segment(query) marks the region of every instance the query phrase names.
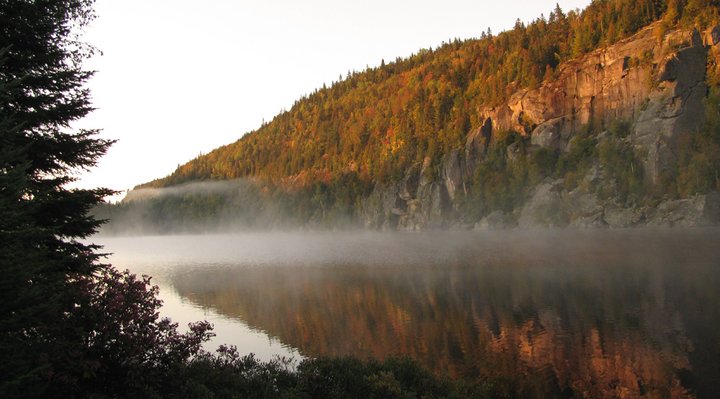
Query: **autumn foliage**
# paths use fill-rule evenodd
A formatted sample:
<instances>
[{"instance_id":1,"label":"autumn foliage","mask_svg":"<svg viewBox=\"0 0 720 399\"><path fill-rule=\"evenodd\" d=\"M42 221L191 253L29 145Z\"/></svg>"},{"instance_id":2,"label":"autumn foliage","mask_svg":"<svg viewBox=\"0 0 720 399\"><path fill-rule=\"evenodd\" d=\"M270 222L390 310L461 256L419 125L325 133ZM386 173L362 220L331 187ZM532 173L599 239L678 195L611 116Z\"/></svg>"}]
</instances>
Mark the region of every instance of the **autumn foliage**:
<instances>
[{"instance_id":1,"label":"autumn foliage","mask_svg":"<svg viewBox=\"0 0 720 399\"><path fill-rule=\"evenodd\" d=\"M147 184L141 187L160 187L201 180L220 180L250 177L260 178L286 185L331 184L344 175L352 175L367 183L380 183L396 180L411 165L428 158L437 163L448 151L463 147L467 133L483 125L478 109L498 104L518 89L535 87L556 75L560 63L625 38L652 22L663 20L667 26L705 24L718 18L717 0L596 0L584 10L565 12L558 6L547 15L526 24L518 20L513 29L496 35L485 31L476 39L451 41L435 49L422 50L410 57L359 72L349 72L346 78L298 100L293 107L239 140L189 162L167 177Z\"/></svg>"}]
</instances>

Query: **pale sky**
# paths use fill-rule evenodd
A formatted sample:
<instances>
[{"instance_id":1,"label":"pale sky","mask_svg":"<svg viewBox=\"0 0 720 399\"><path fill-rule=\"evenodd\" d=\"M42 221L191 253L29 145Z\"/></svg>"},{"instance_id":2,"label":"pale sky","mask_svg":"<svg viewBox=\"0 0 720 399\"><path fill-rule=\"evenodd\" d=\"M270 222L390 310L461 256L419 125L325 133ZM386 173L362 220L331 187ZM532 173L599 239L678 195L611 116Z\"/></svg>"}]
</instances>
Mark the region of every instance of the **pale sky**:
<instances>
[{"instance_id":1,"label":"pale sky","mask_svg":"<svg viewBox=\"0 0 720 399\"><path fill-rule=\"evenodd\" d=\"M331 0L96 0L97 19L86 32L85 39L104 53L87 62L86 67L98 71L89 84L96 110L77 125L81 127L103 128L102 137L119 140L94 169L81 175L76 186L88 188L101 186L121 191L169 174L179 165L222 145L229 144L291 106L300 97L347 74L348 70L360 70L412 54L423 48L437 47L444 41L477 37L489 27L496 33L512 27L517 17L526 22L550 13L558 0L509 0L502 2L482 0L375 0L353 1ZM566 11L587 6L591 0L560 0L559 5Z\"/></svg>"}]
</instances>

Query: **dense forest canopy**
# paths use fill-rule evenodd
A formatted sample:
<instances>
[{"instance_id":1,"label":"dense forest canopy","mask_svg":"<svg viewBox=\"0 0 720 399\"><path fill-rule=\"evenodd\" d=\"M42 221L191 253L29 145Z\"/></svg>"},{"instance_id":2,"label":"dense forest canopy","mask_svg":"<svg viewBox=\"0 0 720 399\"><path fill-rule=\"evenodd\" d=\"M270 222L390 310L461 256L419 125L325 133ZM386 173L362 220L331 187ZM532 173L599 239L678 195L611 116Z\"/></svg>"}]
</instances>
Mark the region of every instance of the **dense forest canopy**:
<instances>
[{"instance_id":1,"label":"dense forest canopy","mask_svg":"<svg viewBox=\"0 0 720 399\"><path fill-rule=\"evenodd\" d=\"M534 87L554 77L561 62L625 38L652 22L662 20L665 29L677 24L705 26L718 19L718 0L595 0L583 11L564 11L558 6L547 15L527 24L518 20L513 29L494 36L490 31L482 33L479 39L457 40L435 49L422 50L410 57L360 72L348 73L346 78L297 101L293 107L239 140L181 166L168 177L148 183L145 187L159 187L200 180L257 177L305 185L320 182L329 183L349 174L364 183L380 183L395 179L411 165L427 158L435 161L452 149L462 147L467 133L483 124L477 111L480 107L498 104L518 89Z\"/></svg>"},{"instance_id":2,"label":"dense forest canopy","mask_svg":"<svg viewBox=\"0 0 720 399\"><path fill-rule=\"evenodd\" d=\"M631 83L645 88L630 94L619 83L612 100L645 101L632 110L635 119L651 102L649 93L658 88L663 57L691 45L692 40L720 23L720 0L596 0L583 10L564 11L559 6L529 23L518 20L512 29L495 35L489 30L472 39L454 41L360 72L349 72L345 77L296 101L292 108L235 141L180 166L170 175L139 186L134 190L176 187L157 198L140 201L130 200L98 210L100 217L154 226L152 231L298 226L396 228L416 229L455 226L472 227L498 211L510 227L519 225L521 213L541 184L552 182L556 190L575 193L552 206L554 214L541 217L540 225L567 226L582 217L570 202L586 194L603 208L634 208L641 215L619 225L626 227L651 219L647 212L664 200L679 200L720 190L720 120L717 111L720 100L720 71L715 53L702 50L707 62L701 98L691 106L697 122L684 137L670 144L672 164L659 173L649 171L648 147L636 144L636 121L605 115L582 121L575 103L562 110L574 121L562 149L532 143L538 121L526 121L514 114L523 128L492 125L485 133L489 113L510 108L519 94L552 96L556 86L595 73L586 85L597 84L605 64L599 60L595 71L583 70L585 61L644 36L663 50L656 53L651 48L624 58L617 79L624 79L626 69L645 74ZM199 193L193 185L220 182L222 189ZM609 95L601 90L586 96L592 114L594 97ZM562 94L576 100L582 96L568 86ZM681 35L685 44L668 41ZM557 99L542 97L547 105ZM449 176L463 174L458 180Z\"/></svg>"}]
</instances>

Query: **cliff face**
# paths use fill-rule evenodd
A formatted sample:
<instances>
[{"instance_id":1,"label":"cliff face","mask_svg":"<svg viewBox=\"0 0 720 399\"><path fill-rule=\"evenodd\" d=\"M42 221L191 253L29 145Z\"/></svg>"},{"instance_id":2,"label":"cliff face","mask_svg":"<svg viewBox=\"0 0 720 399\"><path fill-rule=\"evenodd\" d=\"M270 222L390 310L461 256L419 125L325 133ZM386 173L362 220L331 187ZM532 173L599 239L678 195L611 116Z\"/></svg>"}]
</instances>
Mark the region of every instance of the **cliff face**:
<instances>
[{"instance_id":1,"label":"cliff face","mask_svg":"<svg viewBox=\"0 0 720 399\"><path fill-rule=\"evenodd\" d=\"M507 103L494 108L479 110L493 130L514 130L531 136L532 144L564 150L575 133L589 124L608 127L615 119L635 122L633 142L647 152L646 169L651 180L656 181L661 170L668 162L672 162L674 143L681 134L695 132L701 127L704 115L702 101L708 91L705 82L707 49L698 31L675 31L657 39L657 25L651 25L632 37L610 47L596 51L562 66L557 79L534 90L523 90L514 94ZM468 144L478 146L483 131L469 134Z\"/></svg>"},{"instance_id":2,"label":"cliff face","mask_svg":"<svg viewBox=\"0 0 720 399\"><path fill-rule=\"evenodd\" d=\"M500 131L515 131L530 139L532 147L567 152L577 134L589 126L601 132L615 121L621 120L630 123L631 133L627 139L641 159L646 185L652 187L677 164L679 142L683 136L696 133L704 123L703 99L707 96L706 71L709 65L717 65L720 39L720 28L716 27L705 32L678 30L660 35L658 23L645 28L630 38L561 65L556 78L534 89L517 91L506 102L494 107L476 110L485 122L482 126L468 133L464 150L453 151L442 159L436 178L427 178L430 159L408 170L400 182L379 187L361 204L360 215L365 226L379 228L418 229L464 223L456 211L456 193L463 191L486 152L489 143ZM563 191L562 181L544 181L513 217L496 212L481 220L477 227L507 227L517 222L526 227L551 224L625 227L638 224L670 225L674 224L695 225L719 222L719 199L713 195L666 202L652 208L624 209L611 201L602 201L588 193ZM558 220L548 220L537 214L547 207L560 208L565 215ZM508 146L507 158L512 160L519 148ZM600 171L596 168L586 178L589 184Z\"/></svg>"},{"instance_id":3,"label":"cliff face","mask_svg":"<svg viewBox=\"0 0 720 399\"><path fill-rule=\"evenodd\" d=\"M174 174L144 187L163 187L163 196L149 202L140 220L150 219L150 225L180 226L241 226L245 227L292 226L362 226L373 229L414 230L433 228L489 229L558 226L583 227L694 226L720 223L720 194L710 191L720 187L720 160L715 156L720 136L705 128L706 107L720 100L707 94L720 86L720 25L702 32L690 29L664 32L658 22L617 43L560 64L542 84L527 90L528 82L509 85L517 88L513 94L491 97L508 99L492 107L484 106L489 100L477 88L506 86L504 82L487 82L480 66L493 52L482 50L492 39L455 46L467 66L442 73L450 48L391 75L390 70L363 73L328 91L323 91L250 136L182 166ZM228 186L219 183L219 189L189 190L183 184L233 179ZM475 75L473 84L451 83ZM388 106L366 106L378 100ZM707 126L719 126L720 122L712 118ZM127 204L142 193L129 194ZM443 94L434 86L443 81ZM523 50L507 46L520 55ZM514 69L506 65L497 71ZM709 194L689 196L697 191Z\"/></svg>"}]
</instances>

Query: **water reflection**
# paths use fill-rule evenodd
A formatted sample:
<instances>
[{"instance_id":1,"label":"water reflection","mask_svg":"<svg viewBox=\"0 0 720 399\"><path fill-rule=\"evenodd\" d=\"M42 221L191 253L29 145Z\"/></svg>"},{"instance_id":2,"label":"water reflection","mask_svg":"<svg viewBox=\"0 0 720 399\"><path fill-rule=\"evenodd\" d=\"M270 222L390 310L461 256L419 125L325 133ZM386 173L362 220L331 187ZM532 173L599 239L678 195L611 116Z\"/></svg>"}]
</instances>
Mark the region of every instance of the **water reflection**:
<instances>
[{"instance_id":1,"label":"water reflection","mask_svg":"<svg viewBox=\"0 0 720 399\"><path fill-rule=\"evenodd\" d=\"M644 233L633 232L516 234L500 236L462 234L440 240L435 236L411 236L380 247L350 246L344 249L349 256L316 257L309 263L298 258L301 268L286 258L275 263L223 262L197 267L179 267L168 273L168 280L183 298L231 318L239 318L253 328L263 330L306 355L351 355L381 358L395 354L409 355L434 370L454 376L519 379L539 396L550 393L597 398L632 397L720 397L717 383L720 379L720 311L716 305L720 300L720 251L717 231L695 230L680 234L668 232Z\"/></svg>"}]
</instances>

